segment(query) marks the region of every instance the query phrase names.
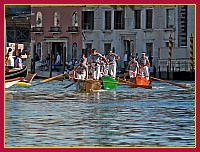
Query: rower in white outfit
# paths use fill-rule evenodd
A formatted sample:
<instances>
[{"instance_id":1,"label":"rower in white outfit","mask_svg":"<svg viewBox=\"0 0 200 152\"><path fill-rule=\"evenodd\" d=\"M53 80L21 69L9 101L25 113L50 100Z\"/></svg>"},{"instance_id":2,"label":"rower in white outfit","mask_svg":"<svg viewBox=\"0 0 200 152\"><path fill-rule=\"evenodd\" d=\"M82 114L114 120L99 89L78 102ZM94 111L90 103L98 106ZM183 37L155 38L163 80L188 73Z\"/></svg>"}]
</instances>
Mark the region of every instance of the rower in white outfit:
<instances>
[{"instance_id":1,"label":"rower in white outfit","mask_svg":"<svg viewBox=\"0 0 200 152\"><path fill-rule=\"evenodd\" d=\"M143 52L141 57L138 62L139 63L140 71L141 76L146 77L147 80L149 80L149 72L148 67L150 64L150 63L147 57L146 57L144 52Z\"/></svg>"},{"instance_id":2,"label":"rower in white outfit","mask_svg":"<svg viewBox=\"0 0 200 152\"><path fill-rule=\"evenodd\" d=\"M111 77L115 78L116 77L116 73L117 65L116 60L120 59L120 56L115 53L114 52L113 54L111 49L109 53L106 57L106 58L108 62L109 66L108 67L108 72Z\"/></svg>"},{"instance_id":3,"label":"rower in white outfit","mask_svg":"<svg viewBox=\"0 0 200 152\"><path fill-rule=\"evenodd\" d=\"M137 60L136 62L136 57L133 56L132 59L128 64L127 70L128 68L130 78L135 78L136 77L138 72L139 72L139 66Z\"/></svg>"},{"instance_id":4,"label":"rower in white outfit","mask_svg":"<svg viewBox=\"0 0 200 152\"><path fill-rule=\"evenodd\" d=\"M76 67L74 70L73 76L77 78L77 79L86 80L88 79L88 68L85 64L84 61L81 61L79 65L77 66Z\"/></svg>"},{"instance_id":5,"label":"rower in white outfit","mask_svg":"<svg viewBox=\"0 0 200 152\"><path fill-rule=\"evenodd\" d=\"M90 66L92 71L93 77L93 79L98 80L99 80L100 76L100 60L102 59L106 62L107 62L105 58L106 57L103 57L99 52L98 54L96 49L92 49L92 53L88 58L88 66Z\"/></svg>"}]
</instances>

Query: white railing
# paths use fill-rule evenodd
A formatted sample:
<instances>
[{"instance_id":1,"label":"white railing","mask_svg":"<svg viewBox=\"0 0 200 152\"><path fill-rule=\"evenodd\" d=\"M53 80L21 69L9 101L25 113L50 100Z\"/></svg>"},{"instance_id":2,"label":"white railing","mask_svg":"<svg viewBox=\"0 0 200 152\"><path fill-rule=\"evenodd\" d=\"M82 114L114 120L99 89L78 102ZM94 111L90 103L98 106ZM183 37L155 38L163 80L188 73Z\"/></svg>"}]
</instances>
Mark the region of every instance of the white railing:
<instances>
[{"instance_id":1,"label":"white railing","mask_svg":"<svg viewBox=\"0 0 200 152\"><path fill-rule=\"evenodd\" d=\"M169 67L169 71L173 71L174 69L174 72L183 71L191 71L192 69L191 65L190 64L190 59L186 58L181 58L183 59L172 59L171 61L171 65L169 64L167 59L159 59L158 62L158 67L160 67L160 71L167 71L168 66ZM194 70L195 68L195 63L194 61L193 68Z\"/></svg>"}]
</instances>

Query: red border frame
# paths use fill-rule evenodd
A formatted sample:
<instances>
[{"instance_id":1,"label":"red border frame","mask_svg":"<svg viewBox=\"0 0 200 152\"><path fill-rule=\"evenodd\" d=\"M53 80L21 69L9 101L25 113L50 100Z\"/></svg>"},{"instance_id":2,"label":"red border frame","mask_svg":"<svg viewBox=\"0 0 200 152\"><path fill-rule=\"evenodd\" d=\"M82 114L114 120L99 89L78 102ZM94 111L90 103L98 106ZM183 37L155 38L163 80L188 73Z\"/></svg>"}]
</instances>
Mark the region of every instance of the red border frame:
<instances>
[{"instance_id":1,"label":"red border frame","mask_svg":"<svg viewBox=\"0 0 200 152\"><path fill-rule=\"evenodd\" d=\"M200 140L198 135L200 135L199 122L198 124L200 110L197 110L199 108L199 104L200 104L198 101L199 95L195 92L196 97L196 148L4 148L4 87L0 87L1 100L0 105L1 109L0 112L0 128L1 132L0 137L1 140L0 145L0 151L5 152L11 152L38 151L43 151L41 152L50 151L57 151L55 152L65 151L72 152L77 151L81 152L85 151L89 152L93 151L97 152L102 151L109 151L122 152L126 151L147 152L167 152L171 151L180 152L195 152L200 151ZM66 1L62 0L57 1L49 0L48 1L44 0L16 0L18 1L10 0L1 0L0 3L0 14L2 14L0 18L0 23L1 31L0 35L1 39L0 47L1 51L0 50L0 55L2 58L0 61L0 72L1 76L0 83L1 86L4 86L4 58L3 60L4 54L4 5L7 4L91 4L90 0L81 1L79 0L70 0ZM104 1L100 0L91 1L93 2L93 4L114 4L112 3L119 4L173 4L196 4L196 17L197 15L198 17L200 13L198 12L200 8L198 2L194 0L190 0L189 3L185 0L178 0L176 1L172 0L168 0L167 2L163 0L158 1L152 0L142 0L144 1L136 0L114 0L116 1L108 0ZM196 50L200 47L197 41L200 37L197 27L199 27L199 22L197 17L196 18ZM197 79L199 70L197 65L196 67L196 90L198 90L198 86L199 80ZM199 56L197 50L196 52L196 59ZM196 66L197 64L200 61L196 60Z\"/></svg>"}]
</instances>

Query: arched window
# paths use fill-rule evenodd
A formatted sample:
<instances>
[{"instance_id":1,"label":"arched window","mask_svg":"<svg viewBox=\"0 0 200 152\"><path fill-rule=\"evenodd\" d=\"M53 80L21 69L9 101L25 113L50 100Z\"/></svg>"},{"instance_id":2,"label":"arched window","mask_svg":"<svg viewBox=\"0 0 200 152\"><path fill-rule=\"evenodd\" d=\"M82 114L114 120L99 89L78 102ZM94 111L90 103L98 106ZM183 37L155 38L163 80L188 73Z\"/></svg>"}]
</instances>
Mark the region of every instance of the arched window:
<instances>
[{"instance_id":1,"label":"arched window","mask_svg":"<svg viewBox=\"0 0 200 152\"><path fill-rule=\"evenodd\" d=\"M77 11L75 11L74 13L73 11L72 18L72 25L77 27L78 25L78 18Z\"/></svg>"},{"instance_id":2,"label":"arched window","mask_svg":"<svg viewBox=\"0 0 200 152\"><path fill-rule=\"evenodd\" d=\"M37 12L36 19L36 27L42 27L42 13L41 12Z\"/></svg>"},{"instance_id":3,"label":"arched window","mask_svg":"<svg viewBox=\"0 0 200 152\"><path fill-rule=\"evenodd\" d=\"M55 12L54 15L54 25L55 27L60 26L60 16L58 12Z\"/></svg>"}]
</instances>

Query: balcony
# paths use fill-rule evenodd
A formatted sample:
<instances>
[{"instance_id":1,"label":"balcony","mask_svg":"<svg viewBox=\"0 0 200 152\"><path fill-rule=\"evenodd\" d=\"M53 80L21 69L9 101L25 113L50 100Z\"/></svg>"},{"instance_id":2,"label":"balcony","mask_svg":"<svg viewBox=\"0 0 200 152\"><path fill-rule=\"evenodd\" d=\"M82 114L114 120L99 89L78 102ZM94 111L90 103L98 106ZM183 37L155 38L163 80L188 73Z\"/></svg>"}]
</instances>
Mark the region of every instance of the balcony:
<instances>
[{"instance_id":1,"label":"balcony","mask_svg":"<svg viewBox=\"0 0 200 152\"><path fill-rule=\"evenodd\" d=\"M72 33L78 33L79 31L79 27L77 26L68 26L68 28L67 32Z\"/></svg>"},{"instance_id":2,"label":"balcony","mask_svg":"<svg viewBox=\"0 0 200 152\"><path fill-rule=\"evenodd\" d=\"M61 33L61 27L57 26L55 27L50 27L50 28L49 32L54 33Z\"/></svg>"},{"instance_id":3,"label":"balcony","mask_svg":"<svg viewBox=\"0 0 200 152\"><path fill-rule=\"evenodd\" d=\"M36 33L43 33L43 27L32 27L31 30L31 32Z\"/></svg>"}]
</instances>

